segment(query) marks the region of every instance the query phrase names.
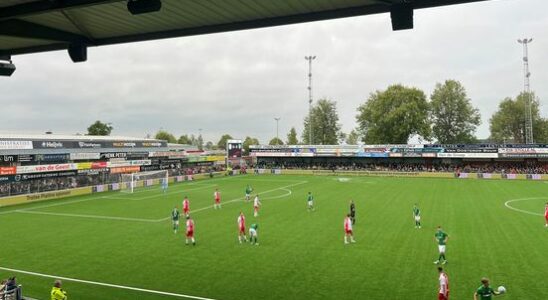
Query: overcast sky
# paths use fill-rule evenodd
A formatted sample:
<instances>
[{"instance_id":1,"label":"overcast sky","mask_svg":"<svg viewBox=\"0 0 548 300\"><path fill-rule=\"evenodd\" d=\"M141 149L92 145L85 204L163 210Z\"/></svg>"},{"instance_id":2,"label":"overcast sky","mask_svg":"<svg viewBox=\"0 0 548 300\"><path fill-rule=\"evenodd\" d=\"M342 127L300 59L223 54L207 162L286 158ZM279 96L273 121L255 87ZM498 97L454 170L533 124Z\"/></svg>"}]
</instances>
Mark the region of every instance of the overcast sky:
<instances>
[{"instance_id":1,"label":"overcast sky","mask_svg":"<svg viewBox=\"0 0 548 300\"><path fill-rule=\"evenodd\" d=\"M472 102L481 111L482 123L477 132L480 139L489 136L488 120L502 98L509 96L515 97L523 88L522 50L517 38L534 37L530 46L531 84L541 101L541 115L548 116L548 0L497 0L486 2L415 11L415 29L392 32L389 14L376 15L261 29L94 48L88 49L88 62L73 64L65 51L13 57L18 69L11 78L0 78L2 117L0 123L0 132L25 133L41 133L49 129L56 133L85 133L87 126L96 120L111 122L115 128L113 134L142 137L163 128L176 135L198 133L201 128L205 139L216 142L221 134L228 133L238 139L250 135L265 143L277 133L274 117L280 117L280 136L284 139L291 126L295 126L301 136L302 120L308 109L307 78L308 67L304 55L317 55L313 68L314 99L326 97L336 101L343 131L348 132L355 127L356 108L365 101L370 93L396 83L418 87L430 96L436 83L449 79L459 80L465 87Z\"/></svg>"}]
</instances>

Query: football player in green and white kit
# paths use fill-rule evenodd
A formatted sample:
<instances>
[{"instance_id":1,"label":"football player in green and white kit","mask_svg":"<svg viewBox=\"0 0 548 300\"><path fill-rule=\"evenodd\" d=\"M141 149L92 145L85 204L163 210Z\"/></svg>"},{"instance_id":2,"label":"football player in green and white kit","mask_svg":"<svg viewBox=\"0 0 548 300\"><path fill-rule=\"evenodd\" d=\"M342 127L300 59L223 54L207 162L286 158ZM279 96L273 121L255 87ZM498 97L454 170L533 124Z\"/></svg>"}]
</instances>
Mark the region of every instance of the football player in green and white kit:
<instances>
[{"instance_id":1,"label":"football player in green and white kit","mask_svg":"<svg viewBox=\"0 0 548 300\"><path fill-rule=\"evenodd\" d=\"M245 199L246 201L250 201L250 196L253 190L253 188L248 184L245 190Z\"/></svg>"},{"instance_id":2,"label":"football player in green and white kit","mask_svg":"<svg viewBox=\"0 0 548 300\"><path fill-rule=\"evenodd\" d=\"M481 282L482 284L477 290L474 294L474 300L484 300L491 299L494 294L495 296L500 295L500 292L496 291L492 288L490 287L489 283L489 279L486 278L482 278Z\"/></svg>"},{"instance_id":3,"label":"football player in green and white kit","mask_svg":"<svg viewBox=\"0 0 548 300\"><path fill-rule=\"evenodd\" d=\"M415 228L421 228L421 221L420 210L417 205L416 203L413 208L413 216L415 223Z\"/></svg>"},{"instance_id":4,"label":"football player in green and white kit","mask_svg":"<svg viewBox=\"0 0 548 300\"><path fill-rule=\"evenodd\" d=\"M445 256L446 248L446 244L449 237L447 233L446 233L442 230L441 226L438 226L438 228L434 236L435 241L438 243L439 254L439 258L433 263L437 264L441 262L442 264L446 264L447 260Z\"/></svg>"},{"instance_id":5,"label":"football player in green and white kit","mask_svg":"<svg viewBox=\"0 0 548 300\"><path fill-rule=\"evenodd\" d=\"M174 233L176 234L178 230L179 226L180 213L179 212L177 207L175 207L172 212L171 215L173 226Z\"/></svg>"},{"instance_id":6,"label":"football player in green and white kit","mask_svg":"<svg viewBox=\"0 0 548 300\"><path fill-rule=\"evenodd\" d=\"M253 223L250 227L249 232L250 240L250 244L253 245L253 244L257 246L259 245L258 240L258 225L257 223Z\"/></svg>"},{"instance_id":7,"label":"football player in green and white kit","mask_svg":"<svg viewBox=\"0 0 548 300\"><path fill-rule=\"evenodd\" d=\"M314 198L312 194L310 193L312 192L308 192L307 199L307 205L308 211L314 211Z\"/></svg>"}]
</instances>

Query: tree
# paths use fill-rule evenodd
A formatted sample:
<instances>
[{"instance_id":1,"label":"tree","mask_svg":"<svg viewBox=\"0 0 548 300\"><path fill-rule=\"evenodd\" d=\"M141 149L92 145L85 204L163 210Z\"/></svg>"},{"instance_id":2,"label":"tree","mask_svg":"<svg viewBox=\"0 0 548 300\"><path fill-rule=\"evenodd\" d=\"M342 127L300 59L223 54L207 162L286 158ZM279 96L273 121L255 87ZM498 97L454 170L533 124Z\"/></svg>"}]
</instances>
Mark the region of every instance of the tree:
<instances>
[{"instance_id":1,"label":"tree","mask_svg":"<svg viewBox=\"0 0 548 300\"><path fill-rule=\"evenodd\" d=\"M474 134L477 126L481 124L481 117L478 109L473 107L469 98L467 97L465 88L458 81L452 80L446 80L443 84L437 83L434 91L431 96L431 115L433 136L440 144L460 144L473 143L477 140Z\"/></svg>"},{"instance_id":2,"label":"tree","mask_svg":"<svg viewBox=\"0 0 548 300\"><path fill-rule=\"evenodd\" d=\"M357 145L360 137L357 131L353 129L346 137L346 144L351 145Z\"/></svg>"},{"instance_id":3,"label":"tree","mask_svg":"<svg viewBox=\"0 0 548 300\"><path fill-rule=\"evenodd\" d=\"M96 122L91 125L87 128L88 132L88 135L103 136L108 136L112 132L113 128L110 123L104 123L98 120Z\"/></svg>"},{"instance_id":4,"label":"tree","mask_svg":"<svg viewBox=\"0 0 548 300\"><path fill-rule=\"evenodd\" d=\"M254 138L247 136L244 141L243 144L243 148L245 152L245 153L249 153L250 144L251 145L257 145L259 144L259 140L256 138Z\"/></svg>"},{"instance_id":5,"label":"tree","mask_svg":"<svg viewBox=\"0 0 548 300\"><path fill-rule=\"evenodd\" d=\"M214 145L211 141L207 141L209 142L206 142L205 147L205 149L209 150L213 150L214 146Z\"/></svg>"},{"instance_id":6,"label":"tree","mask_svg":"<svg viewBox=\"0 0 548 300\"><path fill-rule=\"evenodd\" d=\"M226 150L226 146L227 140L233 139L231 135L227 134L224 134L220 139L217 144L217 145L219 149Z\"/></svg>"},{"instance_id":7,"label":"tree","mask_svg":"<svg viewBox=\"0 0 548 300\"><path fill-rule=\"evenodd\" d=\"M181 135L178 140L177 142L180 144L182 144L191 145L192 143L189 137L187 136L189 135Z\"/></svg>"},{"instance_id":8,"label":"tree","mask_svg":"<svg viewBox=\"0 0 548 300\"><path fill-rule=\"evenodd\" d=\"M175 139L174 135L164 130L159 130L155 135L155 139L168 141L166 142L171 143L176 143L176 139Z\"/></svg>"},{"instance_id":9,"label":"tree","mask_svg":"<svg viewBox=\"0 0 548 300\"><path fill-rule=\"evenodd\" d=\"M201 134L199 134L198 138L197 136L196 145L198 146L199 150L203 150L204 146L204 142L203 138Z\"/></svg>"},{"instance_id":10,"label":"tree","mask_svg":"<svg viewBox=\"0 0 548 300\"><path fill-rule=\"evenodd\" d=\"M298 141L296 129L293 127L292 127L287 135L287 144L290 145L296 145L299 143Z\"/></svg>"},{"instance_id":11,"label":"tree","mask_svg":"<svg viewBox=\"0 0 548 300\"><path fill-rule=\"evenodd\" d=\"M511 142L518 143L525 143L525 104L529 95L523 91L517 96L515 100L511 98L506 98L500 102L498 111L493 114L490 120L490 126L491 140L501 143ZM539 101L535 97L533 92L530 96L531 102L531 110L533 125L533 138L535 143L548 143L548 119L540 117L539 106Z\"/></svg>"},{"instance_id":12,"label":"tree","mask_svg":"<svg viewBox=\"0 0 548 300\"><path fill-rule=\"evenodd\" d=\"M415 135L419 135L424 138L429 138L431 133L429 118L429 106L424 92L416 88L410 88L399 84L390 86L384 91L377 91L371 94L365 103L358 107L358 115L356 116L359 132L362 136L363 142L370 144L406 144L411 136Z\"/></svg>"},{"instance_id":13,"label":"tree","mask_svg":"<svg viewBox=\"0 0 548 300\"><path fill-rule=\"evenodd\" d=\"M271 139L269 143L269 145L283 145L283 141L277 137L275 137Z\"/></svg>"},{"instance_id":14,"label":"tree","mask_svg":"<svg viewBox=\"0 0 548 300\"><path fill-rule=\"evenodd\" d=\"M328 99L320 99L312 108L310 115L307 115L304 120L304 129L302 135L303 142L306 144L322 144L329 145L338 144L338 139L341 126L340 127L338 114L336 108L336 102ZM310 122L312 125L312 142L310 139Z\"/></svg>"}]
</instances>

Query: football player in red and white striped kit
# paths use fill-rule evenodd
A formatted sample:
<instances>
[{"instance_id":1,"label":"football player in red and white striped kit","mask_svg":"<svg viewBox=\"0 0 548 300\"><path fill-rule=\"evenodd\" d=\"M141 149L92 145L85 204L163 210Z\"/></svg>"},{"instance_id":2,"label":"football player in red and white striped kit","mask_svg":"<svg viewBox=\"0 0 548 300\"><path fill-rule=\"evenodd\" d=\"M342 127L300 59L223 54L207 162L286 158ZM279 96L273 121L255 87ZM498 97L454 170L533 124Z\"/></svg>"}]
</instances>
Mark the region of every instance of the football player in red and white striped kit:
<instances>
[{"instance_id":1,"label":"football player in red and white striped kit","mask_svg":"<svg viewBox=\"0 0 548 300\"><path fill-rule=\"evenodd\" d=\"M217 188L214 193L214 209L221 208L221 195Z\"/></svg>"},{"instance_id":2,"label":"football player in red and white striped kit","mask_svg":"<svg viewBox=\"0 0 548 300\"><path fill-rule=\"evenodd\" d=\"M194 229L195 225L193 219L192 219L189 214L186 218L186 245L190 244L189 243L190 240L194 246L196 244L194 236Z\"/></svg>"},{"instance_id":3,"label":"football player in red and white striped kit","mask_svg":"<svg viewBox=\"0 0 548 300\"><path fill-rule=\"evenodd\" d=\"M245 231L246 231L245 218L243 212L240 212L240 214L237 219L238 229L238 238L240 245L242 242L242 240L247 243L247 239Z\"/></svg>"},{"instance_id":4,"label":"football player in red and white striped kit","mask_svg":"<svg viewBox=\"0 0 548 300\"><path fill-rule=\"evenodd\" d=\"M545 227L547 227L548 229L548 203L547 201L545 208Z\"/></svg>"},{"instance_id":5,"label":"football player in red and white striped kit","mask_svg":"<svg viewBox=\"0 0 548 300\"><path fill-rule=\"evenodd\" d=\"M185 217L189 215L190 208L189 205L189 200L187 196L186 195L183 201L183 212L185 216Z\"/></svg>"},{"instance_id":6,"label":"football player in red and white striped kit","mask_svg":"<svg viewBox=\"0 0 548 300\"><path fill-rule=\"evenodd\" d=\"M353 238L352 222L351 215L349 214L347 214L345 219L344 222L344 229L345 233L344 238L344 243L347 244L349 243L348 238L349 238L351 243L355 243L354 236Z\"/></svg>"},{"instance_id":7,"label":"football player in red and white striped kit","mask_svg":"<svg viewBox=\"0 0 548 300\"><path fill-rule=\"evenodd\" d=\"M438 267L439 275L439 283L438 300L448 300L449 298L449 283L447 274L444 272L442 267Z\"/></svg>"}]
</instances>

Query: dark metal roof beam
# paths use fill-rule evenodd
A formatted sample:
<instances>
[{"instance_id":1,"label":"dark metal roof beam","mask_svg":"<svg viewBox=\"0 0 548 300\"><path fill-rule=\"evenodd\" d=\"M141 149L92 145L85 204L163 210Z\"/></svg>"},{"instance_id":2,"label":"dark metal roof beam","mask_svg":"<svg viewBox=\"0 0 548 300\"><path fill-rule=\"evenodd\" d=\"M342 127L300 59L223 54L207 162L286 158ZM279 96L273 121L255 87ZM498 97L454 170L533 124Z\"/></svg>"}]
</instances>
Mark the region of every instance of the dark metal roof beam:
<instances>
[{"instance_id":1,"label":"dark metal roof beam","mask_svg":"<svg viewBox=\"0 0 548 300\"><path fill-rule=\"evenodd\" d=\"M259 28L325 20L390 12L391 5L383 1L384 2L374 5L366 5L326 11L314 12L309 13L246 21L181 29L114 37L95 40L91 45L97 46L133 42L198 35ZM5 54L15 55L67 49L68 45L57 43L52 45L37 46L13 49L0 50L0 55ZM414 9L418 9L448 5L487 1L489 0L415 0L412 3Z\"/></svg>"},{"instance_id":2,"label":"dark metal roof beam","mask_svg":"<svg viewBox=\"0 0 548 300\"><path fill-rule=\"evenodd\" d=\"M0 35L24 38L41 39L46 40L61 41L69 43L89 43L89 40L83 36L45 26L21 20L7 20L5 21L0 21Z\"/></svg>"},{"instance_id":3,"label":"dark metal roof beam","mask_svg":"<svg viewBox=\"0 0 548 300\"><path fill-rule=\"evenodd\" d=\"M21 17L55 11L67 9L83 7L115 2L123 1L125 0L41 0L33 2L26 3L0 8L0 20L5 19Z\"/></svg>"},{"instance_id":4,"label":"dark metal roof beam","mask_svg":"<svg viewBox=\"0 0 548 300\"><path fill-rule=\"evenodd\" d=\"M151 40L189 36L225 32L261 28L325 20L359 16L389 12L391 5L385 4L373 4L332 10L285 16L223 24L173 30L147 33L117 37L100 39L96 41L98 45L103 45ZM486 1L488 0L418 0L411 2L414 9L419 9L439 6Z\"/></svg>"}]
</instances>

